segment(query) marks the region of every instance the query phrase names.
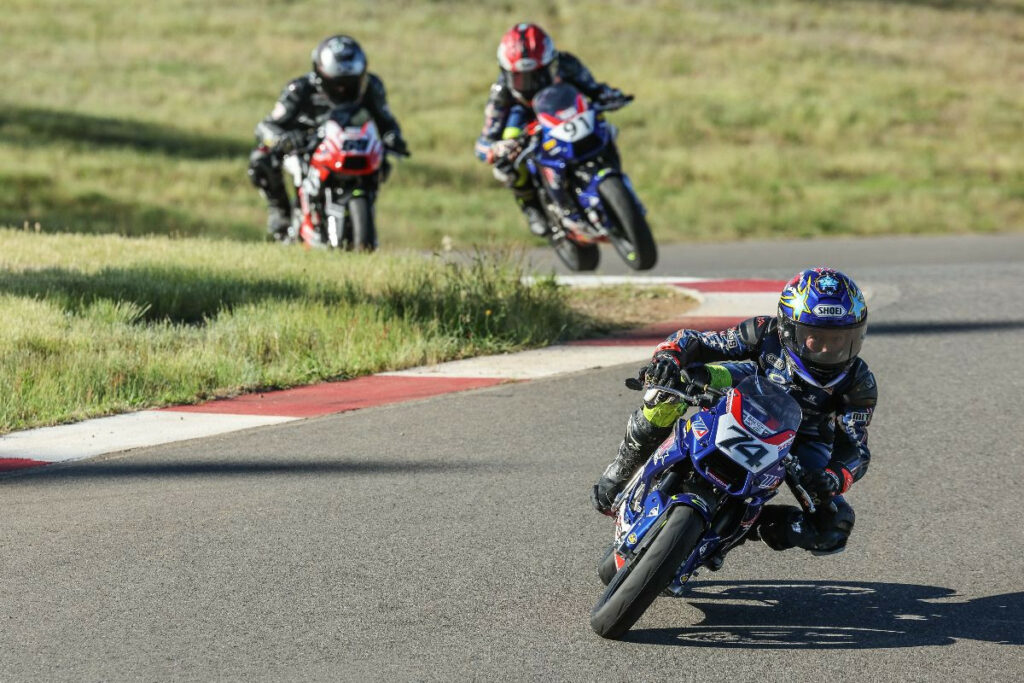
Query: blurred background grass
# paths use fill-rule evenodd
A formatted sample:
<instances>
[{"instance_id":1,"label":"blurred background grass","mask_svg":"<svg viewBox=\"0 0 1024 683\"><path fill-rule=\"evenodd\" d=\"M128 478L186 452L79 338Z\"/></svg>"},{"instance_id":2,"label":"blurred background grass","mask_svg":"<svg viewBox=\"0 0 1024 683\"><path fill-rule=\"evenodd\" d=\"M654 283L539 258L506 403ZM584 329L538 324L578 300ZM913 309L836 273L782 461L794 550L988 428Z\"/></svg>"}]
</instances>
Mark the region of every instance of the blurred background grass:
<instances>
[{"instance_id":1,"label":"blurred background grass","mask_svg":"<svg viewBox=\"0 0 1024 683\"><path fill-rule=\"evenodd\" d=\"M268 112L286 81L308 70L309 49L328 32L349 32L369 53L370 68L382 77L415 156L398 168L378 203L381 244L386 247L436 248L447 235L455 246L531 242L512 201L471 154L490 83L496 73L494 52L500 35L517 20L536 20L553 34L557 46L581 56L598 78L636 94L636 103L611 117L620 127L624 163L649 210L655 237L661 242L752 237L1014 230L1024 228L1024 0L762 0L593 2L350 1L272 1L237 3L179 0L131 5L110 0L8 0L5 4L3 91L0 95L0 225L40 224L41 230L263 239L263 204L244 176L253 125Z\"/></svg>"}]
</instances>

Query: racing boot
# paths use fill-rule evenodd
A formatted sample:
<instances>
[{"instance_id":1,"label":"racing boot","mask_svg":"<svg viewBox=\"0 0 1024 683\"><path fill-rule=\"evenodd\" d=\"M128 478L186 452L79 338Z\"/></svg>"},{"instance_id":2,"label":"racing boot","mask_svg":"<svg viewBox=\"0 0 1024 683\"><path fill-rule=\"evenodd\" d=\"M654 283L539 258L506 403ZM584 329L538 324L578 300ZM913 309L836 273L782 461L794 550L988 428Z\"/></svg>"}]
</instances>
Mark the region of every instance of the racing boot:
<instances>
[{"instance_id":1,"label":"racing boot","mask_svg":"<svg viewBox=\"0 0 1024 683\"><path fill-rule=\"evenodd\" d=\"M797 507L786 505L765 505L754 527L749 535L759 538L769 547L774 550L780 551L795 547L803 534L803 511Z\"/></svg>"},{"instance_id":2,"label":"racing boot","mask_svg":"<svg viewBox=\"0 0 1024 683\"><path fill-rule=\"evenodd\" d=\"M656 427L645 417L642 408L632 413L627 423L626 433L615 458L607 467L598 481L594 486L591 495L592 504L601 514L611 515L615 499L638 468L648 459L655 449L671 432L671 427Z\"/></svg>"},{"instance_id":3,"label":"racing boot","mask_svg":"<svg viewBox=\"0 0 1024 683\"><path fill-rule=\"evenodd\" d=\"M278 242L282 242L288 240L292 221L291 210L290 206L283 206L274 202L268 202L268 208L267 229L269 238Z\"/></svg>"},{"instance_id":4,"label":"racing boot","mask_svg":"<svg viewBox=\"0 0 1024 683\"><path fill-rule=\"evenodd\" d=\"M811 551L814 555L826 555L843 551L855 521L854 511L841 495L833 498L834 505L821 505L814 515L807 515L800 508L782 505L766 505L751 534L756 533L771 549L780 550L798 547Z\"/></svg>"},{"instance_id":5,"label":"racing boot","mask_svg":"<svg viewBox=\"0 0 1024 683\"><path fill-rule=\"evenodd\" d=\"M530 186L522 188L515 188L514 191L517 203L526 218L530 232L537 237L547 237L551 231L538 197L536 189Z\"/></svg>"}]
</instances>

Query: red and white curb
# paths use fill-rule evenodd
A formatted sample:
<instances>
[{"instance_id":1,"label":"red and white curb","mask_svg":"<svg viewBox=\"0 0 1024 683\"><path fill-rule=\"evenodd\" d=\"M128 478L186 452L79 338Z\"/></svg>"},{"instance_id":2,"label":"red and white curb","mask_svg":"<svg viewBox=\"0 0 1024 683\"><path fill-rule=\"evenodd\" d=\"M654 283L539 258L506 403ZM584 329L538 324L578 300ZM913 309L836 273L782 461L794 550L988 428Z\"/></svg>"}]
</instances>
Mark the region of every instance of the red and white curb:
<instances>
[{"instance_id":1,"label":"red and white curb","mask_svg":"<svg viewBox=\"0 0 1024 683\"><path fill-rule=\"evenodd\" d=\"M721 280L686 278L559 277L559 281L573 286L632 285L656 284L681 287L697 299L700 305L689 315L672 322L635 330L617 337L581 341L515 353L469 359L274 392L252 394L195 405L159 409L88 420L78 423L16 432L0 437L0 473L218 434L483 387L510 381L522 381L564 373L647 360L653 346L680 327L718 330L753 315L773 313L784 282L773 280Z\"/></svg>"}]
</instances>

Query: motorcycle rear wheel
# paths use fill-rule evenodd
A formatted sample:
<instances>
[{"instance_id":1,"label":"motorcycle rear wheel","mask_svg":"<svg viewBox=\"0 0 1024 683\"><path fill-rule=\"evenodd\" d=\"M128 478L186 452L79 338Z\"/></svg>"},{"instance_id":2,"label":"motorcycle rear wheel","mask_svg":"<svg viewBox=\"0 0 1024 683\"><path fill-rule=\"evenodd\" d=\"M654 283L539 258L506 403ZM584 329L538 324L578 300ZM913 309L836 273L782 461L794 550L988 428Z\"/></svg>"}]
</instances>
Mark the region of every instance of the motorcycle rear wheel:
<instances>
[{"instance_id":1,"label":"motorcycle rear wheel","mask_svg":"<svg viewBox=\"0 0 1024 683\"><path fill-rule=\"evenodd\" d=\"M600 254L597 244L580 245L563 236L551 237L551 243L557 256L573 272L592 271L596 269L600 260Z\"/></svg>"},{"instance_id":2,"label":"motorcycle rear wheel","mask_svg":"<svg viewBox=\"0 0 1024 683\"><path fill-rule=\"evenodd\" d=\"M615 249L632 270L647 270L653 268L657 261L657 249L647 221L636 200L620 176L612 176L602 181L597 189L602 198L606 212L616 228L609 237Z\"/></svg>"},{"instance_id":3,"label":"motorcycle rear wheel","mask_svg":"<svg viewBox=\"0 0 1024 683\"><path fill-rule=\"evenodd\" d=\"M372 251L376 249L377 239L372 208L368 197L364 196L351 198L348 207L352 233L351 247L358 251Z\"/></svg>"},{"instance_id":4,"label":"motorcycle rear wheel","mask_svg":"<svg viewBox=\"0 0 1024 683\"><path fill-rule=\"evenodd\" d=\"M626 564L613 578L600 599L591 611L591 627L598 635L610 639L620 639L671 582L680 566L690 555L704 532L704 520L689 506L676 506L670 511L666 522L643 554L637 559Z\"/></svg>"}]
</instances>

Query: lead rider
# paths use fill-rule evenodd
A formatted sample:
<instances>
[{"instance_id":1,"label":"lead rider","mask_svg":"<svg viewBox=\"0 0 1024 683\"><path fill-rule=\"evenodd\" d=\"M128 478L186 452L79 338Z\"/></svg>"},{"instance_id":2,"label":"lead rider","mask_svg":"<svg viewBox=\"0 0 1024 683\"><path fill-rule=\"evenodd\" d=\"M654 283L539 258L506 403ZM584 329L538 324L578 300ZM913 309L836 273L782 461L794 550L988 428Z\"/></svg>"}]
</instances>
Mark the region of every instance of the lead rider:
<instances>
[{"instance_id":1,"label":"lead rider","mask_svg":"<svg viewBox=\"0 0 1024 683\"><path fill-rule=\"evenodd\" d=\"M685 388L699 393L708 388L735 387L744 377L758 372L786 389L801 407L804 416L791 450L805 471L801 484L819 504L813 515L791 505L766 505L749 535L777 550L800 547L821 555L843 550L854 525L855 513L842 494L866 474L870 457L866 435L877 400L877 382L859 354L867 327L867 307L862 292L848 276L829 268L812 268L799 273L783 288L776 317L754 317L726 330L706 332L682 328L657 347L650 364L639 372L646 384ZM616 456L592 490L592 502L598 511L610 515L616 497L635 472L671 432L686 406L666 403L637 409L628 420L625 436ZM719 569L725 556L720 554L708 561L709 568Z\"/></svg>"}]
</instances>

